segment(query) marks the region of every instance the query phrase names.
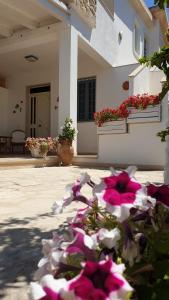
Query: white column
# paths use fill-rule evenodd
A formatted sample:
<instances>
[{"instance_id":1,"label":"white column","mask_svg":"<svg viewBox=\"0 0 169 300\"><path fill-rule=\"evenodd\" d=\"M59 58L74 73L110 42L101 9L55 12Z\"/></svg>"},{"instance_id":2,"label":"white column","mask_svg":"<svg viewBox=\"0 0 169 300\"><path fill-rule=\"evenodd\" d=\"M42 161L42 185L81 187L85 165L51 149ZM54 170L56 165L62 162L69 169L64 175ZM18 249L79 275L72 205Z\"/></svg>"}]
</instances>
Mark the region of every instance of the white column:
<instances>
[{"instance_id":1,"label":"white column","mask_svg":"<svg viewBox=\"0 0 169 300\"><path fill-rule=\"evenodd\" d=\"M73 125L77 130L77 76L78 54L78 39L77 32L74 27L70 26L70 27L62 30L60 34L59 45L59 117L58 115L59 123L59 130L63 124L67 116L73 120ZM77 142L76 139L74 143L75 152L76 154Z\"/></svg>"}]
</instances>

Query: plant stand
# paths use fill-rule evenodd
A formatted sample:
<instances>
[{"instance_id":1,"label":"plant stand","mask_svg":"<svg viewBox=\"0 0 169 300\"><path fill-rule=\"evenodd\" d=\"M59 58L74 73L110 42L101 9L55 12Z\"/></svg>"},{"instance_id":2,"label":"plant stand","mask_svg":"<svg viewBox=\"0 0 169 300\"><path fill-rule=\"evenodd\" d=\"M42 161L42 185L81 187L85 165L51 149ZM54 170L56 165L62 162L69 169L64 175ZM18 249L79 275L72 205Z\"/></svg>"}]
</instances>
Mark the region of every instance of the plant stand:
<instances>
[{"instance_id":1,"label":"plant stand","mask_svg":"<svg viewBox=\"0 0 169 300\"><path fill-rule=\"evenodd\" d=\"M145 110L137 109L133 107L128 108L130 112L128 119L127 117L127 122L128 124L137 123L141 123L160 122L161 120L161 107L160 105L157 105L153 106L148 106Z\"/></svg>"},{"instance_id":2,"label":"plant stand","mask_svg":"<svg viewBox=\"0 0 169 300\"><path fill-rule=\"evenodd\" d=\"M127 127L126 120L124 119L120 119L118 120L109 122L105 122L101 127L97 127L97 134L120 134L127 133Z\"/></svg>"}]
</instances>

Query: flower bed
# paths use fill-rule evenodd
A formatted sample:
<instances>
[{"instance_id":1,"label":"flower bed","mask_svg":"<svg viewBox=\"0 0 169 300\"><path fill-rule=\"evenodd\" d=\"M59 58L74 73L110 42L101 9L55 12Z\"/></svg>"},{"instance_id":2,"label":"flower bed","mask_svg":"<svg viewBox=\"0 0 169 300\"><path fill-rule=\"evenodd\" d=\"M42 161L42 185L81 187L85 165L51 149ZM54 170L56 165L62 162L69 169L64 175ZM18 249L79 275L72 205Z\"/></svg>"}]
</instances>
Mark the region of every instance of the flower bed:
<instances>
[{"instance_id":1,"label":"flower bed","mask_svg":"<svg viewBox=\"0 0 169 300\"><path fill-rule=\"evenodd\" d=\"M160 113L159 100L159 96L157 95L152 95L144 94L142 95L132 96L130 97L126 100L116 109L112 109L108 108L101 111L94 114L94 119L97 126L100 127L106 122L117 120L121 118L128 118L128 120L135 119L140 118L138 119L145 118L141 120L143 121L154 121L159 121L160 119ZM134 113L135 115L137 111L138 113L137 117L136 115L130 116ZM154 109L151 108L153 107ZM144 115L142 114L145 113Z\"/></svg>"},{"instance_id":2,"label":"flower bed","mask_svg":"<svg viewBox=\"0 0 169 300\"><path fill-rule=\"evenodd\" d=\"M34 300L46 299L51 300L62 300L66 299L77 300L111 300L116 299L120 300L133 299L168 299L169 285L169 186L162 185L158 186L149 183L144 185L134 179L135 167L130 167L124 171L111 170L110 176L103 178L99 184L95 184L88 174L84 173L77 181L67 187L68 196L61 201L57 201L53 207L55 214L59 214L74 201L81 201L85 206L77 211L76 216L67 220L67 226L64 230L53 234L52 240L42 240L44 257L40 260L36 274L37 282L31 283L30 298ZM89 198L84 194L84 185L91 186L91 194Z\"/></svg>"}]
</instances>

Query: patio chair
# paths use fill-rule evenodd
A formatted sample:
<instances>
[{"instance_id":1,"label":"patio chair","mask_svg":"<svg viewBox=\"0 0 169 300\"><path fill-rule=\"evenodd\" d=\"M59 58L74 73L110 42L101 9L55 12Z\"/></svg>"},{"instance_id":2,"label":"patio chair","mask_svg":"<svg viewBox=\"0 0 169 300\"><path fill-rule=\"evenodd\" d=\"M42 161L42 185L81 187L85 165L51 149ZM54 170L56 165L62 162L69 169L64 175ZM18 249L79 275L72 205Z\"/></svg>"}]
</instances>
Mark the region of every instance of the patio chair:
<instances>
[{"instance_id":1,"label":"patio chair","mask_svg":"<svg viewBox=\"0 0 169 300\"><path fill-rule=\"evenodd\" d=\"M12 130L11 137L11 150L13 154L15 151L15 149L19 149L18 148L22 150L22 153L25 153L25 138L26 140L25 132L22 130L14 130L13 132Z\"/></svg>"}]
</instances>

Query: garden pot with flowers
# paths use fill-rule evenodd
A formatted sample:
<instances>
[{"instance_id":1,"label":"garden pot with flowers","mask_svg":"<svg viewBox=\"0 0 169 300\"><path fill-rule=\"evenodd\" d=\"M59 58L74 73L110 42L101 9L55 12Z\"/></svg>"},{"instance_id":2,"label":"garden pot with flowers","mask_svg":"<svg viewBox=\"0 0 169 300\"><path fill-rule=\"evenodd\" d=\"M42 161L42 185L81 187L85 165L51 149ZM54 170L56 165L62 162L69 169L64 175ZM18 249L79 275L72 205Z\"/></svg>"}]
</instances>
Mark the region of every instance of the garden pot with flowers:
<instances>
[{"instance_id":1,"label":"garden pot with flowers","mask_svg":"<svg viewBox=\"0 0 169 300\"><path fill-rule=\"evenodd\" d=\"M31 137L27 138L25 146L26 146L26 148L30 150L31 154L32 157L37 158L45 158L48 152L49 151L57 148L57 140L50 137L46 138L29 138Z\"/></svg>"},{"instance_id":2,"label":"garden pot with flowers","mask_svg":"<svg viewBox=\"0 0 169 300\"><path fill-rule=\"evenodd\" d=\"M104 134L121 133L125 133L127 132L127 128L126 119L128 117L129 113L127 109L122 107L123 108L113 109L107 108L102 110L101 112L96 112L94 115L94 119L97 126L97 133L100 134Z\"/></svg>"},{"instance_id":3,"label":"garden pot with flowers","mask_svg":"<svg viewBox=\"0 0 169 300\"><path fill-rule=\"evenodd\" d=\"M75 137L76 132L75 127L74 129L72 125L73 123L72 119L66 118L61 134L59 136L58 154L61 161L62 165L70 165L72 162L74 154L74 149L72 145L72 143Z\"/></svg>"},{"instance_id":4,"label":"garden pot with flowers","mask_svg":"<svg viewBox=\"0 0 169 300\"><path fill-rule=\"evenodd\" d=\"M129 115L127 119L127 123L131 124L131 123L160 122L161 116L161 107L159 104L159 96L157 95L149 95L145 93L141 95L131 96L121 104L119 108L126 109L129 111Z\"/></svg>"}]
</instances>

